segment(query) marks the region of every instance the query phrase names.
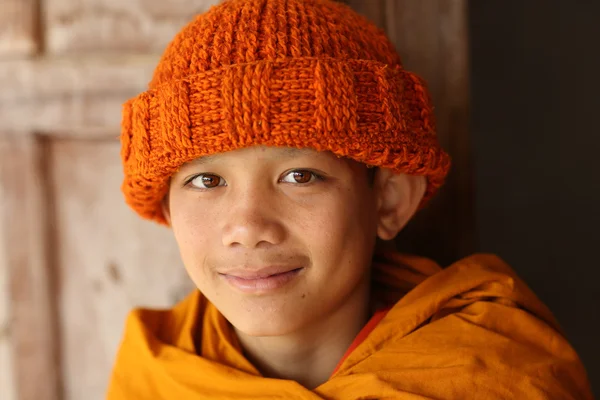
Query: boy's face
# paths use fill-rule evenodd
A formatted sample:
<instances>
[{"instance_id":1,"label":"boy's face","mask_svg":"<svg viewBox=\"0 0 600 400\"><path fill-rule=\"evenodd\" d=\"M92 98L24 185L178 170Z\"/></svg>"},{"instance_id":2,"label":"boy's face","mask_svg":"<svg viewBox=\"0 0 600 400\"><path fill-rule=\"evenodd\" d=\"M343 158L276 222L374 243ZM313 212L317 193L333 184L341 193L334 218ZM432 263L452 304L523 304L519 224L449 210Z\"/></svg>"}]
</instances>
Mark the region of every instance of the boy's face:
<instances>
[{"instance_id":1,"label":"boy's face","mask_svg":"<svg viewBox=\"0 0 600 400\"><path fill-rule=\"evenodd\" d=\"M172 177L168 203L170 221L187 271L199 289L237 329L249 335L259 336L282 335L308 327L368 293L368 273L377 231L377 191L370 187L365 165L323 152L285 148L252 147L202 158L186 164Z\"/></svg>"}]
</instances>

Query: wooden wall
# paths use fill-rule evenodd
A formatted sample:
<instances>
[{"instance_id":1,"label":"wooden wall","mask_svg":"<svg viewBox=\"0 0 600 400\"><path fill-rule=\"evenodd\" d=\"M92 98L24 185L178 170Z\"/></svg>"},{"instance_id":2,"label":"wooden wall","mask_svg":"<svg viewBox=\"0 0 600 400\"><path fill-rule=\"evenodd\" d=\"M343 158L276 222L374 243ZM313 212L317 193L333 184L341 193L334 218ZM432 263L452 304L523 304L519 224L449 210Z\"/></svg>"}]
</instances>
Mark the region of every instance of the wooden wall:
<instances>
[{"instance_id":1,"label":"wooden wall","mask_svg":"<svg viewBox=\"0 0 600 400\"><path fill-rule=\"evenodd\" d=\"M473 173L471 165L471 145L469 133L469 70L467 0L344 0L353 8L369 18L387 32L402 58L405 68L418 74L427 81L433 100L439 139L453 159L453 165L445 185L427 208L421 211L397 238L398 249L431 257L443 265L447 265L472 253L476 245L473 188Z\"/></svg>"},{"instance_id":2,"label":"wooden wall","mask_svg":"<svg viewBox=\"0 0 600 400\"><path fill-rule=\"evenodd\" d=\"M127 310L138 305L161 307L171 305L191 289L170 231L139 219L124 205L119 187L122 179L118 141L121 103L144 89L162 50L175 33L192 16L205 10L217 0L150 0L128 1L92 0L3 0L0 6L0 204L0 397L4 400L102 399ZM471 250L470 181L468 164L467 101L466 0L352 0L348 3L388 30L409 67L430 81L443 144L456 158L450 184L437 201L411 227L411 238L401 239L401 245L445 261Z\"/></svg>"}]
</instances>

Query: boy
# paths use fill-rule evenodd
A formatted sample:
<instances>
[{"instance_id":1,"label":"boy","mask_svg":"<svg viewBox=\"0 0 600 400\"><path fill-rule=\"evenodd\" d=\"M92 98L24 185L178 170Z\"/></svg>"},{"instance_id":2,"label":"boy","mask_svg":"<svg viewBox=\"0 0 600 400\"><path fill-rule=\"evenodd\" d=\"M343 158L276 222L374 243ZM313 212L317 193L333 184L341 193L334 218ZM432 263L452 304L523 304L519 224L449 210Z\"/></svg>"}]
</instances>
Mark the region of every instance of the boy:
<instances>
[{"instance_id":1,"label":"boy","mask_svg":"<svg viewBox=\"0 0 600 400\"><path fill-rule=\"evenodd\" d=\"M383 33L347 7L328 0L229 0L212 9L185 27L167 49L146 92L125 103L121 147L125 174L123 189L128 204L143 217L171 226L187 271L199 290L169 311L137 310L130 315L110 384L108 399L201 399L270 398L303 399L464 398L591 399L584 367L563 336L550 312L498 257L476 254L443 270L430 260L377 250L377 240L391 240L444 182L450 160L437 143L426 89L418 77L402 69L399 57Z\"/></svg>"}]
</instances>

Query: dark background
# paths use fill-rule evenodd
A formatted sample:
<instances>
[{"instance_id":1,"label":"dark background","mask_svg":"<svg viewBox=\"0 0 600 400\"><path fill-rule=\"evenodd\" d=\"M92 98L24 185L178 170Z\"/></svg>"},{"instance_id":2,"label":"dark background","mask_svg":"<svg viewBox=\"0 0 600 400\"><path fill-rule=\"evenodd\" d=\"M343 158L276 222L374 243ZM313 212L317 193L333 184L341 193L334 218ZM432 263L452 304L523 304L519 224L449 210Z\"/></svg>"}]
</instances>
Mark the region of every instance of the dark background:
<instances>
[{"instance_id":1,"label":"dark background","mask_svg":"<svg viewBox=\"0 0 600 400\"><path fill-rule=\"evenodd\" d=\"M600 148L600 0L557 1L527 0L492 1L472 0L469 6L471 53L471 132L473 145L477 214L478 250L497 253L512 265L554 313L586 366L595 394L600 390L600 264L597 253L600 248L600 165L598 161Z\"/></svg>"}]
</instances>

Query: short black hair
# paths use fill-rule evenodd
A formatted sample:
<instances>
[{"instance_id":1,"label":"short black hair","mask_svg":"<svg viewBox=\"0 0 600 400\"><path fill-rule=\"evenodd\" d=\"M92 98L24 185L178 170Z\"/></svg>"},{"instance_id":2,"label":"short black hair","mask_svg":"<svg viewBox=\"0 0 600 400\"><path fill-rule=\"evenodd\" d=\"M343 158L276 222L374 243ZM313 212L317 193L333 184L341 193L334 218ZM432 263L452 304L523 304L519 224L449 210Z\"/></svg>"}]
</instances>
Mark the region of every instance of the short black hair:
<instances>
[{"instance_id":1,"label":"short black hair","mask_svg":"<svg viewBox=\"0 0 600 400\"><path fill-rule=\"evenodd\" d=\"M372 187L374 183L375 179L375 177L378 167L374 166L367 165L367 166L366 170L368 183L370 187Z\"/></svg>"}]
</instances>

